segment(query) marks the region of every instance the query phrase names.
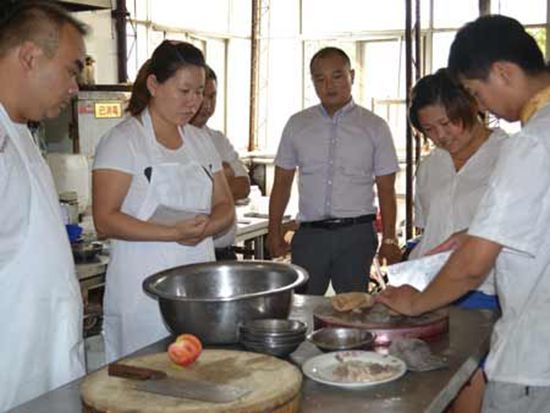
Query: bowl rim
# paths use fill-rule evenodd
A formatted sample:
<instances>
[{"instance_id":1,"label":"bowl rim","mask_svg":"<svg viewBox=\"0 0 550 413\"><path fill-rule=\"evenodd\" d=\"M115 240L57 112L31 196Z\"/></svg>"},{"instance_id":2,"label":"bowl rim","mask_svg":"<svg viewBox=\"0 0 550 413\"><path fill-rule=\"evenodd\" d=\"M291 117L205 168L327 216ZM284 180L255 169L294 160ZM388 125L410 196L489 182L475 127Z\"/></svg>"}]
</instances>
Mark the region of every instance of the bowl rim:
<instances>
[{"instance_id":1,"label":"bowl rim","mask_svg":"<svg viewBox=\"0 0 550 413\"><path fill-rule=\"evenodd\" d=\"M306 336L306 340L310 342L316 346L322 349L339 351L340 350L348 350L355 349L362 346L369 345L374 345L376 338L376 333L370 330L365 328L351 327L346 327L326 326L321 328L320 328L313 331ZM371 337L357 342L351 346L344 347L340 346L332 345L320 342L314 338L317 336L323 331L334 330L354 330L368 333Z\"/></svg>"},{"instance_id":2,"label":"bowl rim","mask_svg":"<svg viewBox=\"0 0 550 413\"><path fill-rule=\"evenodd\" d=\"M145 278L142 283L142 287L146 294L156 299L166 299L184 302L203 302L207 303L230 302L273 295L283 292L290 291L305 283L309 278L307 271L298 265L286 263L281 263L265 260L256 260L252 261L227 261L219 263L214 262L197 263L180 266L176 266L153 274ZM296 280L290 284L275 289L237 295L229 297L214 297L210 298L200 297L192 297L178 296L170 294L155 288L155 284L165 277L170 276L170 273L179 268L183 267L187 267L191 269L196 268L214 266L212 265L225 266L256 266L260 267L264 266L284 268L292 268L297 274Z\"/></svg>"}]
</instances>

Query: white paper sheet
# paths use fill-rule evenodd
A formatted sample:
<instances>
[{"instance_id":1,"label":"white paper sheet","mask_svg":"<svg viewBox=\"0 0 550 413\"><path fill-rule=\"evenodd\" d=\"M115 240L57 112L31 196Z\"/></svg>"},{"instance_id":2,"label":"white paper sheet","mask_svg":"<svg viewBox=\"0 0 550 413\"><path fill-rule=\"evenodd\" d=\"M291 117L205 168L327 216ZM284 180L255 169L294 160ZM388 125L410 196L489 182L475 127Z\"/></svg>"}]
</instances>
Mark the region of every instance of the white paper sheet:
<instances>
[{"instance_id":1,"label":"white paper sheet","mask_svg":"<svg viewBox=\"0 0 550 413\"><path fill-rule=\"evenodd\" d=\"M159 205L155 210L153 214L149 219L149 221L155 223L163 225L171 226L180 221L190 219L200 214L207 215L211 212L207 211L198 211L178 210L168 207L161 205Z\"/></svg>"},{"instance_id":2,"label":"white paper sheet","mask_svg":"<svg viewBox=\"0 0 550 413\"><path fill-rule=\"evenodd\" d=\"M388 266L387 271L389 281L389 285L398 286L405 284L409 284L419 290L424 290L426 287L437 274L446 262L452 253L451 251L444 252Z\"/></svg>"}]
</instances>

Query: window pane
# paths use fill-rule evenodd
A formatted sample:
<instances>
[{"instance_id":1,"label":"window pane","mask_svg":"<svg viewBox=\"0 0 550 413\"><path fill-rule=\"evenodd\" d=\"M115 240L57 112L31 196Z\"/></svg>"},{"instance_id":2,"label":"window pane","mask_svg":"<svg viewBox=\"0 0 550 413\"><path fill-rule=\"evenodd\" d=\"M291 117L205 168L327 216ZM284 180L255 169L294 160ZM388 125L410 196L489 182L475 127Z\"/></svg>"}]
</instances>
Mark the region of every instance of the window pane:
<instances>
[{"instance_id":1,"label":"window pane","mask_svg":"<svg viewBox=\"0 0 550 413\"><path fill-rule=\"evenodd\" d=\"M546 28L542 27L529 27L531 28L527 28L527 32L532 35L535 39L544 56L545 56L546 59Z\"/></svg>"},{"instance_id":2,"label":"window pane","mask_svg":"<svg viewBox=\"0 0 550 413\"><path fill-rule=\"evenodd\" d=\"M403 159L406 148L406 123L405 90L404 42L400 38L384 41L364 42L361 83L360 88L361 95L360 104L372 110L387 121L390 127L399 157Z\"/></svg>"},{"instance_id":3,"label":"window pane","mask_svg":"<svg viewBox=\"0 0 550 413\"><path fill-rule=\"evenodd\" d=\"M268 13L269 33L272 36L295 36L299 34L299 3L294 0L277 0L270 2L270 9ZM266 14L264 11L264 17Z\"/></svg>"},{"instance_id":4,"label":"window pane","mask_svg":"<svg viewBox=\"0 0 550 413\"><path fill-rule=\"evenodd\" d=\"M302 109L302 84L303 80L302 63L302 43L294 39L271 39L268 60L260 68L259 92L258 101L258 146L269 153L276 153L283 129L290 116ZM310 79L308 75L304 81L310 84ZM317 104L319 100L314 100L311 104Z\"/></svg>"},{"instance_id":5,"label":"window pane","mask_svg":"<svg viewBox=\"0 0 550 413\"><path fill-rule=\"evenodd\" d=\"M212 128L226 132L225 117L225 101L226 93L225 70L225 41L210 39L206 44L206 60L209 66L215 71L217 78L217 104L214 114L207 123ZM243 71L246 66L245 62L242 62Z\"/></svg>"},{"instance_id":6,"label":"window pane","mask_svg":"<svg viewBox=\"0 0 550 413\"><path fill-rule=\"evenodd\" d=\"M368 0L338 0L336 8L334 0L303 0L303 11L302 16L304 33L312 34L342 32L399 29L403 29L405 24L405 9L403 0L386 0L382 1Z\"/></svg>"},{"instance_id":7,"label":"window pane","mask_svg":"<svg viewBox=\"0 0 550 413\"><path fill-rule=\"evenodd\" d=\"M523 24L542 24L546 22L547 4L547 0L491 0L491 12L494 14L503 14L514 18L518 20Z\"/></svg>"},{"instance_id":8,"label":"window pane","mask_svg":"<svg viewBox=\"0 0 550 413\"><path fill-rule=\"evenodd\" d=\"M202 0L191 7L188 2L184 2L169 0L153 0L151 10L151 20L159 25L211 32L220 32L224 33L228 32L228 19L229 9L228 0Z\"/></svg>"},{"instance_id":9,"label":"window pane","mask_svg":"<svg viewBox=\"0 0 550 413\"><path fill-rule=\"evenodd\" d=\"M456 32L437 32L433 34L432 61L432 73L436 71L440 68L447 66L448 58L451 45L455 38Z\"/></svg>"},{"instance_id":10,"label":"window pane","mask_svg":"<svg viewBox=\"0 0 550 413\"><path fill-rule=\"evenodd\" d=\"M434 28L459 28L468 22L476 19L479 15L479 0L462 0L458 1L440 0L434 0Z\"/></svg>"},{"instance_id":11,"label":"window pane","mask_svg":"<svg viewBox=\"0 0 550 413\"><path fill-rule=\"evenodd\" d=\"M227 134L232 140L236 148L247 147L248 143L249 130L250 80L250 70L243 65L250 60L250 44L249 40L231 39L228 45L228 77L227 100Z\"/></svg>"},{"instance_id":12,"label":"window pane","mask_svg":"<svg viewBox=\"0 0 550 413\"><path fill-rule=\"evenodd\" d=\"M143 21L148 19L148 15L147 11L149 3L149 0L130 0L126 2L126 7L130 15L130 19L141 20Z\"/></svg>"}]
</instances>

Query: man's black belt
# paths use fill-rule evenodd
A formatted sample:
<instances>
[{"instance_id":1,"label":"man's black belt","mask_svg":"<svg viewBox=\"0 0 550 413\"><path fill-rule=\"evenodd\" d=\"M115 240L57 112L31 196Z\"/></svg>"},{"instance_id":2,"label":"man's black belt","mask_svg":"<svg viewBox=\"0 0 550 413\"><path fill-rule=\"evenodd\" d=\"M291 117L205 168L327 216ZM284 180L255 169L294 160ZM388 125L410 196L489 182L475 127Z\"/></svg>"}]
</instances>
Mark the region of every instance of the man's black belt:
<instances>
[{"instance_id":1,"label":"man's black belt","mask_svg":"<svg viewBox=\"0 0 550 413\"><path fill-rule=\"evenodd\" d=\"M301 222L299 227L306 228L332 229L336 229L344 227L351 226L357 224L361 224L373 222L377 216L374 214L369 214L356 217L342 218L331 218L323 220L315 221Z\"/></svg>"}]
</instances>

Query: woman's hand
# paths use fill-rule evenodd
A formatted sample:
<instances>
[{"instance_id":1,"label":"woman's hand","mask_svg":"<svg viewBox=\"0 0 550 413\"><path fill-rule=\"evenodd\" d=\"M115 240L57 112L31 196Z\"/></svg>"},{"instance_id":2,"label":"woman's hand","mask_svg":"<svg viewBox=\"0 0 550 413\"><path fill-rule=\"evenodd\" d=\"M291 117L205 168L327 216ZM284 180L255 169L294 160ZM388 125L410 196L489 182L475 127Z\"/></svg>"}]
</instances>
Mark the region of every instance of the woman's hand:
<instances>
[{"instance_id":1,"label":"woman's hand","mask_svg":"<svg viewBox=\"0 0 550 413\"><path fill-rule=\"evenodd\" d=\"M204 239L205 237L204 233L207 225L210 219L209 215L198 215L193 218L181 221L175 224L175 227L178 232L179 236L177 242L183 245L192 246L196 245Z\"/></svg>"}]
</instances>

